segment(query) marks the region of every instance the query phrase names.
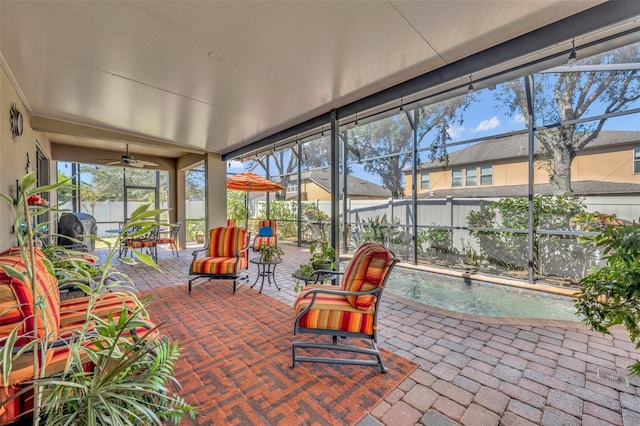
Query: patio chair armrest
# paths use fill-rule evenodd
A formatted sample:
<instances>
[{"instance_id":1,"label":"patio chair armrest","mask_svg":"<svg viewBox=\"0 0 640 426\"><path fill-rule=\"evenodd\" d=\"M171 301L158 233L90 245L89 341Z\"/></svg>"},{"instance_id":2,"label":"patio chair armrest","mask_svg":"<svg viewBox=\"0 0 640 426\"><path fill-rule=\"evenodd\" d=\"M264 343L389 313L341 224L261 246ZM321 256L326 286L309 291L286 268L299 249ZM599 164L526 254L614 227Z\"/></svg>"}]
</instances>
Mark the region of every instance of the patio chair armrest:
<instances>
[{"instance_id":1,"label":"patio chair armrest","mask_svg":"<svg viewBox=\"0 0 640 426\"><path fill-rule=\"evenodd\" d=\"M336 286L327 285L327 289L317 287L307 291L302 297L306 299L309 295L322 294L327 294L349 296L361 296L381 293L383 289L381 287L377 287L370 290L364 291L348 291L335 289Z\"/></svg>"},{"instance_id":2,"label":"patio chair armrest","mask_svg":"<svg viewBox=\"0 0 640 426\"><path fill-rule=\"evenodd\" d=\"M248 253L248 251L250 247L249 246L245 246L247 247L242 248L237 252L235 257L240 258L243 252Z\"/></svg>"},{"instance_id":3,"label":"patio chair armrest","mask_svg":"<svg viewBox=\"0 0 640 426\"><path fill-rule=\"evenodd\" d=\"M199 252L204 252L208 250L208 247L205 247L201 249L197 249L192 252L192 257L193 255L194 261L196 259Z\"/></svg>"}]
</instances>

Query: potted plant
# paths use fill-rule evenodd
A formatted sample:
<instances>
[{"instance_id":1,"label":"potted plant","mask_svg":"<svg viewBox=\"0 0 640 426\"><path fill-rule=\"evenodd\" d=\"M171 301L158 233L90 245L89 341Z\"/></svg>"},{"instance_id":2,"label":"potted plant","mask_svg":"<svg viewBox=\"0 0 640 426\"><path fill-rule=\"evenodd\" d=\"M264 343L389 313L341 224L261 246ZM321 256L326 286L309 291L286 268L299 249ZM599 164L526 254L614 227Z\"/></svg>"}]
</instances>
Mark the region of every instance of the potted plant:
<instances>
[{"instance_id":1,"label":"potted plant","mask_svg":"<svg viewBox=\"0 0 640 426\"><path fill-rule=\"evenodd\" d=\"M190 222L188 227L189 229L189 235L192 241L199 243L204 243L204 221L200 220Z\"/></svg>"},{"instance_id":2,"label":"potted plant","mask_svg":"<svg viewBox=\"0 0 640 426\"><path fill-rule=\"evenodd\" d=\"M336 266L336 251L327 241L321 241L318 243L313 243L310 247L311 256L308 263L301 264L297 270L292 273L292 278L303 281L305 283L313 282L318 278L324 280L329 274L326 273L319 276L314 272L319 271L334 271ZM297 280L294 289L297 293L300 289Z\"/></svg>"},{"instance_id":3,"label":"potted plant","mask_svg":"<svg viewBox=\"0 0 640 426\"><path fill-rule=\"evenodd\" d=\"M264 241L259 248L260 256L261 261L266 262L270 262L279 260L284 253L281 248L276 245L266 244Z\"/></svg>"},{"instance_id":4,"label":"potted plant","mask_svg":"<svg viewBox=\"0 0 640 426\"><path fill-rule=\"evenodd\" d=\"M42 364L56 337L47 332L21 347L20 352L31 351L33 356L34 379L23 383L20 392L6 399L6 395L0 396L0 403L4 404L25 392L32 391L33 409L20 415L32 417L34 423L81 425L134 424L161 424L166 421L179 425L185 415L194 416L194 408L172 391L174 365L180 356L177 343L156 333L156 326L136 340L125 337L145 323L144 305L132 291L127 297L136 305L106 319L94 314L94 306L100 294L115 289L124 291L133 280L114 268L112 262L117 255L121 240L126 237L123 230L114 242L90 235L86 237L101 241L110 248L105 261L100 268L87 269L81 261L69 263L69 259L47 259L47 269L54 275L62 270L67 281L74 284L90 297L86 307L85 320L72 330L73 338L65 343L71 356L61 372L48 375ZM27 174L20 182L18 200L0 194L11 206L14 224L27 223L27 233L17 233L18 246L26 269L24 273L6 266L1 267L7 275L35 286L35 230L31 225L30 214L41 214L50 209L42 204L30 206L26 201L35 194L55 190L65 182L35 189L35 172ZM135 226L150 230L161 210L151 210L147 204L134 210L124 229ZM0 359L8 361L18 348L17 328L10 332L0 348ZM133 258L122 257L120 261L131 264L139 261L160 270L149 255L134 251ZM0 369L5 381L12 369L12 362L3 362ZM46 315L36 315L33 319L46 322ZM84 367L89 359L94 367L89 371Z\"/></svg>"},{"instance_id":5,"label":"potted plant","mask_svg":"<svg viewBox=\"0 0 640 426\"><path fill-rule=\"evenodd\" d=\"M315 270L334 270L336 265L336 252L333 246L332 246L326 241L319 241L321 242L311 244L310 249L311 256L309 262Z\"/></svg>"}]
</instances>

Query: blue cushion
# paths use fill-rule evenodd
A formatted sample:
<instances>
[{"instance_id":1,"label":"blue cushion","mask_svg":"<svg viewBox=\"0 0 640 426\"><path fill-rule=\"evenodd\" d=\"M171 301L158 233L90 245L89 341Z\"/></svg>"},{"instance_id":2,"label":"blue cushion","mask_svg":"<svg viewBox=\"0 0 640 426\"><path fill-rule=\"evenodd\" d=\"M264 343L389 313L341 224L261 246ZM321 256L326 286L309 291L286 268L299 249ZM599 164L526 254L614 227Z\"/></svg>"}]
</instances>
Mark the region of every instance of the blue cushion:
<instances>
[{"instance_id":1,"label":"blue cushion","mask_svg":"<svg viewBox=\"0 0 640 426\"><path fill-rule=\"evenodd\" d=\"M263 226L259 231L259 235L263 237L268 237L273 236L273 229L269 226Z\"/></svg>"}]
</instances>

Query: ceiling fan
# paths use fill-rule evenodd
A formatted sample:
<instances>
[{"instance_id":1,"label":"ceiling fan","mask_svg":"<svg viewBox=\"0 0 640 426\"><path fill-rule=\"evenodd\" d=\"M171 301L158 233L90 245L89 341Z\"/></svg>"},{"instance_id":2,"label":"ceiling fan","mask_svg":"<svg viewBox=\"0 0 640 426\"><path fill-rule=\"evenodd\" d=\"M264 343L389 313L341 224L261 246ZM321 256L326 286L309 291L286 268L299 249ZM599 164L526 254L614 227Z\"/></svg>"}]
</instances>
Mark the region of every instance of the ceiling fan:
<instances>
[{"instance_id":1,"label":"ceiling fan","mask_svg":"<svg viewBox=\"0 0 640 426\"><path fill-rule=\"evenodd\" d=\"M159 165L152 162L141 160L136 160L131 156L129 156L128 147L127 143L125 155L122 155L120 160L114 162L106 163L106 165L113 165L111 166L120 165L124 165L138 168L142 168L146 166L156 167Z\"/></svg>"}]
</instances>

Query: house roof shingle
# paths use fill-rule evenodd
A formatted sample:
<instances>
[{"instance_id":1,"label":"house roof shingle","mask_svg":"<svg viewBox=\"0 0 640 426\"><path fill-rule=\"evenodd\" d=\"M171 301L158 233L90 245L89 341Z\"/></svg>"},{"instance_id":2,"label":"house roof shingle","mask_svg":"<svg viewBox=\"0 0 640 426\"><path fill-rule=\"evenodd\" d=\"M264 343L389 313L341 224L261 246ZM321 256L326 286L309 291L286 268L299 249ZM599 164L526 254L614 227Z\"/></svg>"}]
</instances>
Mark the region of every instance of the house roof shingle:
<instances>
[{"instance_id":1,"label":"house roof shingle","mask_svg":"<svg viewBox=\"0 0 640 426\"><path fill-rule=\"evenodd\" d=\"M505 137L499 137L494 139L490 139L475 143L465 148L449 153L448 167L461 165L486 163L511 159L525 159L528 155L528 133L522 133ZM605 146L610 147L640 141L640 132L636 131L602 131L597 138L592 141L585 147L583 151L587 151L604 147ZM421 170L442 169L442 163L435 161L423 164L418 168ZM536 143L535 153L540 152L540 144ZM411 169L405 169L405 173Z\"/></svg>"}]
</instances>

